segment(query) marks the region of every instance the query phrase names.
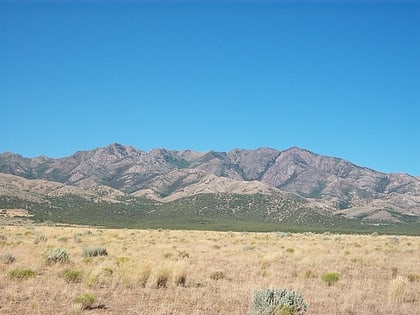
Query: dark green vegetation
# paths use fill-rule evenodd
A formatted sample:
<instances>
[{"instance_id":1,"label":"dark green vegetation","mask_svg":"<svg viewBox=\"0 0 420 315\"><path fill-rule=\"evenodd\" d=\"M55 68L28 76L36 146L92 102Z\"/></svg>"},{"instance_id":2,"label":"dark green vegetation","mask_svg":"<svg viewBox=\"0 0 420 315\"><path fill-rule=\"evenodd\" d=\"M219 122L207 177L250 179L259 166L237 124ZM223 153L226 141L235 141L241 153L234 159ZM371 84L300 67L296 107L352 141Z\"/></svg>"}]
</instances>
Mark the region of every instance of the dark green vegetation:
<instances>
[{"instance_id":1,"label":"dark green vegetation","mask_svg":"<svg viewBox=\"0 0 420 315\"><path fill-rule=\"evenodd\" d=\"M91 225L111 228L174 229L185 229L227 231L260 231L311 232L366 233L378 232L385 234L399 234L420 235L419 224L408 218L404 223L394 224L385 222L381 223L349 219L339 215L333 215L322 210L311 208L304 200L297 197L295 199L256 194L252 195L241 195L224 193L196 195L179 199L168 203L164 203L144 198L122 198L119 203L93 202L80 197L69 195L59 198L49 198L48 203L37 203L4 196L0 197L0 208L5 209L17 208L26 209L33 215L32 220L39 222Z\"/></svg>"}]
</instances>

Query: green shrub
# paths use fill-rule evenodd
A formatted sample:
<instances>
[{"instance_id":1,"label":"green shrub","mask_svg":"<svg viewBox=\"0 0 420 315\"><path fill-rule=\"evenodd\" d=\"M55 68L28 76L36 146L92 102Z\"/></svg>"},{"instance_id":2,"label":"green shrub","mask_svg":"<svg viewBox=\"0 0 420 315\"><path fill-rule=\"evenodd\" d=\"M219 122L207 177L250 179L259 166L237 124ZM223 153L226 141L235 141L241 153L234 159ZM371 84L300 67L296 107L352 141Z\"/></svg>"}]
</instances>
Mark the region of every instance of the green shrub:
<instances>
[{"instance_id":1,"label":"green shrub","mask_svg":"<svg viewBox=\"0 0 420 315\"><path fill-rule=\"evenodd\" d=\"M70 283L80 283L82 279L82 273L80 270L70 269L66 269L61 273L61 277L65 280Z\"/></svg>"},{"instance_id":2,"label":"green shrub","mask_svg":"<svg viewBox=\"0 0 420 315\"><path fill-rule=\"evenodd\" d=\"M16 259L17 258L13 255L9 253L7 253L2 255L1 254L0 259L4 262L2 263L8 264L13 263Z\"/></svg>"},{"instance_id":3,"label":"green shrub","mask_svg":"<svg viewBox=\"0 0 420 315\"><path fill-rule=\"evenodd\" d=\"M69 261L69 255L67 251L63 248L49 248L45 254L45 258L48 264L49 263L65 263Z\"/></svg>"},{"instance_id":4,"label":"green shrub","mask_svg":"<svg viewBox=\"0 0 420 315\"><path fill-rule=\"evenodd\" d=\"M289 315L302 314L306 311L308 307L303 298L299 293L285 289L264 289L260 290L255 290L254 293L252 306L249 315Z\"/></svg>"},{"instance_id":5,"label":"green shrub","mask_svg":"<svg viewBox=\"0 0 420 315\"><path fill-rule=\"evenodd\" d=\"M83 251L83 256L88 257L104 256L108 255L107 251L105 247L97 246L90 246L92 247L85 248Z\"/></svg>"},{"instance_id":6,"label":"green shrub","mask_svg":"<svg viewBox=\"0 0 420 315\"><path fill-rule=\"evenodd\" d=\"M339 280L339 275L336 273L331 272L329 273L324 273L321 277L322 280L329 286L330 286Z\"/></svg>"},{"instance_id":7,"label":"green shrub","mask_svg":"<svg viewBox=\"0 0 420 315\"><path fill-rule=\"evenodd\" d=\"M294 253L294 249L292 248L287 248L286 251L288 253Z\"/></svg>"},{"instance_id":8,"label":"green shrub","mask_svg":"<svg viewBox=\"0 0 420 315\"><path fill-rule=\"evenodd\" d=\"M83 309L90 309L96 300L96 296L92 294L83 294L85 295L76 296L73 301L76 303L82 304Z\"/></svg>"},{"instance_id":9,"label":"green shrub","mask_svg":"<svg viewBox=\"0 0 420 315\"><path fill-rule=\"evenodd\" d=\"M9 272L9 278L12 279L26 279L37 276L36 275L36 274L37 273L30 269L15 269Z\"/></svg>"}]
</instances>

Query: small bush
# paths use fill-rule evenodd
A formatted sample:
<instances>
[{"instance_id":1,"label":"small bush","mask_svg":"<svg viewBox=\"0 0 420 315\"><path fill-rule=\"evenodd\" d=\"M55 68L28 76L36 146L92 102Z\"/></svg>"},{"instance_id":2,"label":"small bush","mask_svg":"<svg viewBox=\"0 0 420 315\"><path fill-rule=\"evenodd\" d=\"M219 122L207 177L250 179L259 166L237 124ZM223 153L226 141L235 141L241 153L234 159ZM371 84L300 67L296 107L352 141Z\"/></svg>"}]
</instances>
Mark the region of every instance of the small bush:
<instances>
[{"instance_id":1,"label":"small bush","mask_svg":"<svg viewBox=\"0 0 420 315\"><path fill-rule=\"evenodd\" d=\"M82 304L83 309L90 309L96 300L96 296L92 294L83 294L85 295L76 296L73 301L76 303Z\"/></svg>"},{"instance_id":2,"label":"small bush","mask_svg":"<svg viewBox=\"0 0 420 315\"><path fill-rule=\"evenodd\" d=\"M61 273L61 277L65 280L70 283L77 283L81 282L82 278L82 272L78 270L70 269L66 269Z\"/></svg>"},{"instance_id":3,"label":"small bush","mask_svg":"<svg viewBox=\"0 0 420 315\"><path fill-rule=\"evenodd\" d=\"M409 274L408 273L407 278L410 282L419 282L420 280L420 275L418 274Z\"/></svg>"},{"instance_id":4,"label":"small bush","mask_svg":"<svg viewBox=\"0 0 420 315\"><path fill-rule=\"evenodd\" d=\"M329 286L330 286L339 280L339 275L336 273L330 272L332 273L324 273L321 277L322 280Z\"/></svg>"},{"instance_id":5,"label":"small bush","mask_svg":"<svg viewBox=\"0 0 420 315\"><path fill-rule=\"evenodd\" d=\"M12 279L26 279L37 276L36 275L36 272L30 269L15 269L9 272L9 278Z\"/></svg>"},{"instance_id":6,"label":"small bush","mask_svg":"<svg viewBox=\"0 0 420 315\"><path fill-rule=\"evenodd\" d=\"M294 249L292 248L287 248L286 251L288 253L294 253Z\"/></svg>"},{"instance_id":7,"label":"small bush","mask_svg":"<svg viewBox=\"0 0 420 315\"><path fill-rule=\"evenodd\" d=\"M13 255L9 253L8 253L1 255L0 258L4 264L9 264L13 263L16 259L17 258Z\"/></svg>"},{"instance_id":8,"label":"small bush","mask_svg":"<svg viewBox=\"0 0 420 315\"><path fill-rule=\"evenodd\" d=\"M90 246L92 247L85 248L83 251L83 256L85 257L89 257L104 256L108 255L107 251L105 247L95 246Z\"/></svg>"},{"instance_id":9,"label":"small bush","mask_svg":"<svg viewBox=\"0 0 420 315\"><path fill-rule=\"evenodd\" d=\"M45 258L48 264L49 263L64 263L69 262L69 255L67 251L63 248L50 248L45 254Z\"/></svg>"},{"instance_id":10,"label":"small bush","mask_svg":"<svg viewBox=\"0 0 420 315\"><path fill-rule=\"evenodd\" d=\"M262 290L255 290L254 292L253 301L250 312L250 315L289 315L302 314L306 311L308 307L303 298L299 293L285 289L264 289Z\"/></svg>"},{"instance_id":11,"label":"small bush","mask_svg":"<svg viewBox=\"0 0 420 315\"><path fill-rule=\"evenodd\" d=\"M215 280L220 280L225 278L225 273L222 271L215 271L210 274L210 279Z\"/></svg>"}]
</instances>

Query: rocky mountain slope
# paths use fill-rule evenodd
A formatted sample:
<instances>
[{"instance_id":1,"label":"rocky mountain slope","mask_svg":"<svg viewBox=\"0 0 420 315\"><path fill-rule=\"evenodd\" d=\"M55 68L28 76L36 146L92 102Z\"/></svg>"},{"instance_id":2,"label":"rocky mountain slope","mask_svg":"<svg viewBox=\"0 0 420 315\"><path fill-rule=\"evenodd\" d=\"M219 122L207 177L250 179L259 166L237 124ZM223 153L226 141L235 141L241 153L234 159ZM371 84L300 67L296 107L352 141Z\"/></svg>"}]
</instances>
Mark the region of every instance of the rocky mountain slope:
<instances>
[{"instance_id":1,"label":"rocky mountain slope","mask_svg":"<svg viewBox=\"0 0 420 315\"><path fill-rule=\"evenodd\" d=\"M64 184L72 187L76 186L91 194L94 189L110 189L114 195L120 193L157 199L161 201L171 201L181 198L202 193L269 194L282 194L289 193L298 195L322 208L352 217L360 217L395 220L403 216L416 218L420 217L420 178L404 174L386 174L355 165L342 159L318 155L309 151L294 147L283 151L267 148L252 150L235 149L228 152L196 152L188 150L178 151L163 149L154 149L149 152L144 152L132 147L116 144L88 151L78 152L69 157L54 159L46 157L26 158L14 153L0 153L0 173L10 174L29 179L46 180Z\"/></svg>"}]
</instances>

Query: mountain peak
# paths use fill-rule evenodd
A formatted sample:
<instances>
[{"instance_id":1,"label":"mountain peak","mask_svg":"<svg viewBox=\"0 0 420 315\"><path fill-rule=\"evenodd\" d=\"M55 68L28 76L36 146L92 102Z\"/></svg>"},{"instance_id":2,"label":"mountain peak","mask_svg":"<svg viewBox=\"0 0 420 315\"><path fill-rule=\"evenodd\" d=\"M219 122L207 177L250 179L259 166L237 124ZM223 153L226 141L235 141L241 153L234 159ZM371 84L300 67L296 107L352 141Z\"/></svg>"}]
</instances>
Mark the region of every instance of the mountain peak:
<instances>
[{"instance_id":1,"label":"mountain peak","mask_svg":"<svg viewBox=\"0 0 420 315\"><path fill-rule=\"evenodd\" d=\"M253 150L247 149L234 149L228 152L209 151L202 153L189 150L177 151L163 148L153 149L147 153L130 146L114 143L105 147L92 150L78 152L69 157L57 159L41 157L31 159L12 153L0 154L0 172L16 175L30 179L46 179L70 185L106 185L126 193L133 193L137 191L148 191L167 196L173 192L198 190L187 188L204 175L208 174L221 178L214 184L218 191L223 191L229 180L234 180L228 185L249 185L255 180L270 187L322 202L335 209L345 209L355 207L386 207L408 215L418 213L420 208L420 179L406 174L386 174L355 165L343 159L320 155L295 146L282 151L264 147Z\"/></svg>"}]
</instances>

